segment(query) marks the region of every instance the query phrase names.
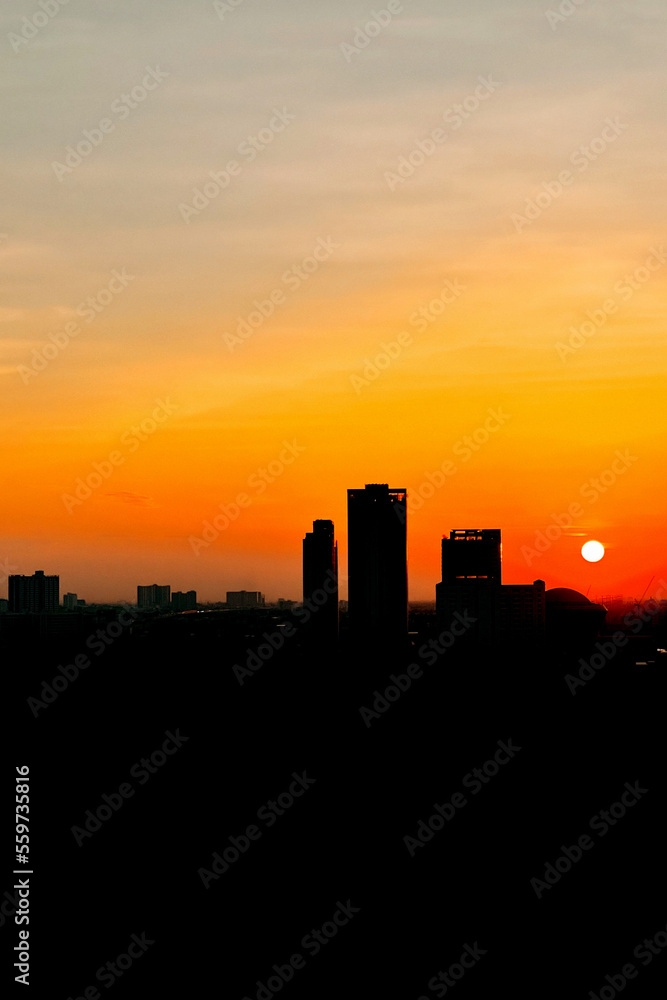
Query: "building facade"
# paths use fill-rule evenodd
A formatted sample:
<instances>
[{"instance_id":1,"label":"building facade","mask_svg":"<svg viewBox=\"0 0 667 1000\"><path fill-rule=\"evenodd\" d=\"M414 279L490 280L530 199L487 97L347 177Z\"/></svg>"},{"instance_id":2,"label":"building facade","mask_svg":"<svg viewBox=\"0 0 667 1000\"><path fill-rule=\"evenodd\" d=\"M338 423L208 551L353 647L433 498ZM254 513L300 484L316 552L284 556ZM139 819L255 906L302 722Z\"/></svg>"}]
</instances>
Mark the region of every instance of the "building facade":
<instances>
[{"instance_id":1,"label":"building facade","mask_svg":"<svg viewBox=\"0 0 667 1000\"><path fill-rule=\"evenodd\" d=\"M171 596L171 589L169 585L163 586L155 584L147 586L138 586L137 591L137 604L139 608L145 609L166 608L170 606Z\"/></svg>"},{"instance_id":2,"label":"building facade","mask_svg":"<svg viewBox=\"0 0 667 1000\"><path fill-rule=\"evenodd\" d=\"M323 638L328 637L335 639L338 634L338 559L334 525L332 520L314 520L312 532L307 532L303 540L302 548L303 564L303 603L308 607L318 609L313 612L312 626Z\"/></svg>"},{"instance_id":3,"label":"building facade","mask_svg":"<svg viewBox=\"0 0 667 1000\"><path fill-rule=\"evenodd\" d=\"M451 531L449 537L444 536L442 542L442 582L436 585L436 612L439 625L446 629L456 616L466 614L475 620L469 635L483 644L517 644L542 640L545 634L545 616L546 606L544 581L538 580L531 584L502 585L502 545L500 529L464 529Z\"/></svg>"},{"instance_id":4,"label":"building facade","mask_svg":"<svg viewBox=\"0 0 667 1000\"><path fill-rule=\"evenodd\" d=\"M173 610L178 611L183 611L196 610L197 599L196 596L196 591L192 590L187 592L174 592L171 597L171 605Z\"/></svg>"},{"instance_id":5,"label":"building facade","mask_svg":"<svg viewBox=\"0 0 667 1000\"><path fill-rule=\"evenodd\" d=\"M44 571L37 571L31 576L15 575L9 576L8 587L9 612L18 613L29 612L36 613L57 611L60 603L59 592L59 576L45 576Z\"/></svg>"},{"instance_id":6,"label":"building facade","mask_svg":"<svg viewBox=\"0 0 667 1000\"><path fill-rule=\"evenodd\" d=\"M502 550L500 529L460 529L451 531L449 538L443 537L442 544L442 582L448 584L454 584L466 580L482 583L500 585L502 581Z\"/></svg>"},{"instance_id":7,"label":"building facade","mask_svg":"<svg viewBox=\"0 0 667 1000\"><path fill-rule=\"evenodd\" d=\"M240 609L265 607L265 599L263 594L259 592L236 591L238 592L227 592L226 598L229 609Z\"/></svg>"},{"instance_id":8,"label":"building facade","mask_svg":"<svg viewBox=\"0 0 667 1000\"><path fill-rule=\"evenodd\" d=\"M367 484L364 489L348 489L348 593L350 630L353 637L393 641L407 638L408 591L407 582L407 498L405 489L391 488L386 484Z\"/></svg>"}]
</instances>

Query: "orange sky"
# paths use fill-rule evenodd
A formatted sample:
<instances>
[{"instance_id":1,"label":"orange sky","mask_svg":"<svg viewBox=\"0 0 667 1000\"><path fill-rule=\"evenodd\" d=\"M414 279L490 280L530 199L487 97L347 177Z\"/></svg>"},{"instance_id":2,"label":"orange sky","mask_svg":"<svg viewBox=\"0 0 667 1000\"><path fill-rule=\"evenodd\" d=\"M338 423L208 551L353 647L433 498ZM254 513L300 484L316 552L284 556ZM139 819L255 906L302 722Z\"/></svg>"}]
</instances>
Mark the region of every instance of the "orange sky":
<instances>
[{"instance_id":1,"label":"orange sky","mask_svg":"<svg viewBox=\"0 0 667 1000\"><path fill-rule=\"evenodd\" d=\"M466 527L502 527L505 583L531 581L638 598L651 580L667 579L666 512L665 302L667 242L664 232L665 70L656 27L667 19L661 4L646 2L634 13L583 8L554 30L532 3L474 4L451 20L434 1L409 8L348 63L339 48L369 16L361 3L331 14L330 5L287 6L279 18L248 1L221 23L213 8L195 14L179 2L169 3L153 32L93 2L84 18L66 8L2 70L15 102L2 178L11 195L0 234L1 280L2 517L0 521L0 596L7 571L59 573L62 587L90 601L134 599L136 584L161 583L216 601L229 589L261 589L269 599L301 597L301 539L316 517L335 520L342 575L346 566L346 489L378 481L416 493L448 460L456 469L408 520L410 598L433 601L443 532ZM53 166L107 115L114 126L72 172L59 177ZM232 159L241 166L228 185L186 221L181 206ZM540 532L577 502L581 510L571 528L534 559L525 554ZM191 542L241 492L251 501L205 548ZM158 65L166 76L125 117L109 109ZM81 503L67 499L96 464L110 474ZM458 103L473 109L480 77L498 84L457 127L450 111ZM579 550L588 537L602 540L608 551L599 565L585 564ZM236 332L258 303L268 313L244 341ZM241 144L252 134L267 139L251 160ZM447 137L420 159L419 150L438 127ZM365 365L386 350L394 355L376 376ZM390 179L409 158L418 165L400 183ZM490 410L505 415L493 431L482 432ZM4 13L4 32L15 31L15 16ZM253 478L272 463L271 483ZM298 453L284 462L286 440Z\"/></svg>"}]
</instances>

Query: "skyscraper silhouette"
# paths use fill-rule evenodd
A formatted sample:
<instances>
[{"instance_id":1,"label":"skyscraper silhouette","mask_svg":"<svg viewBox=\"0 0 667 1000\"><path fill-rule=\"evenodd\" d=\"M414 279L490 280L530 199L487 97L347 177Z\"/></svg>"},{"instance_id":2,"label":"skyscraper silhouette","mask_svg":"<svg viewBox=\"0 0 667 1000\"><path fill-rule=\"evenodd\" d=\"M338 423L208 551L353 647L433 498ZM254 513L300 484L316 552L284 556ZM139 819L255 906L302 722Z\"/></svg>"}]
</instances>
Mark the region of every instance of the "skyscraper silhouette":
<instances>
[{"instance_id":1,"label":"skyscraper silhouette","mask_svg":"<svg viewBox=\"0 0 667 1000\"><path fill-rule=\"evenodd\" d=\"M197 598L196 591L192 590L187 592L173 592L171 595L171 608L175 611L179 611L196 610Z\"/></svg>"},{"instance_id":2,"label":"skyscraper silhouette","mask_svg":"<svg viewBox=\"0 0 667 1000\"><path fill-rule=\"evenodd\" d=\"M348 547L349 617L351 633L357 638L366 637L373 640L395 641L407 637L407 574L406 489L390 489L387 484L367 484L364 489L348 489Z\"/></svg>"},{"instance_id":3,"label":"skyscraper silhouette","mask_svg":"<svg viewBox=\"0 0 667 1000\"><path fill-rule=\"evenodd\" d=\"M338 638L338 568L337 545L335 539L334 523L330 520L314 520L312 532L307 532L303 540L303 599L305 606L309 601L318 609L312 620L312 626L319 638Z\"/></svg>"},{"instance_id":4,"label":"skyscraper silhouette","mask_svg":"<svg viewBox=\"0 0 667 1000\"><path fill-rule=\"evenodd\" d=\"M45 576L44 571L36 571L32 576L10 575L8 581L9 612L53 612L58 610L59 604L59 576Z\"/></svg>"},{"instance_id":5,"label":"skyscraper silhouette","mask_svg":"<svg viewBox=\"0 0 667 1000\"><path fill-rule=\"evenodd\" d=\"M469 612L476 620L470 634L483 641L490 642L496 638L498 631L499 599L502 572L501 563L501 529L458 529L450 531L450 536L442 538L442 582L436 585L436 612L439 623L444 627L457 615Z\"/></svg>"},{"instance_id":6,"label":"skyscraper silhouette","mask_svg":"<svg viewBox=\"0 0 667 1000\"><path fill-rule=\"evenodd\" d=\"M543 581L535 581L531 584L502 585L502 546L500 529L465 529L451 531L450 536L442 538L442 582L436 585L436 612L439 625L445 628L453 618L467 613L476 620L468 635L485 643L533 641L543 637L545 618L545 585Z\"/></svg>"},{"instance_id":7,"label":"skyscraper silhouette","mask_svg":"<svg viewBox=\"0 0 667 1000\"><path fill-rule=\"evenodd\" d=\"M165 608L169 606L171 598L171 590L170 585L163 586L155 584L147 586L137 586L137 604L139 608L147 609L154 608Z\"/></svg>"},{"instance_id":8,"label":"skyscraper silhouette","mask_svg":"<svg viewBox=\"0 0 667 1000\"><path fill-rule=\"evenodd\" d=\"M502 584L501 541L501 529L465 529L451 531L449 539L442 537L442 582L448 584L454 584L463 580L473 580L481 584L485 583L498 585Z\"/></svg>"}]
</instances>

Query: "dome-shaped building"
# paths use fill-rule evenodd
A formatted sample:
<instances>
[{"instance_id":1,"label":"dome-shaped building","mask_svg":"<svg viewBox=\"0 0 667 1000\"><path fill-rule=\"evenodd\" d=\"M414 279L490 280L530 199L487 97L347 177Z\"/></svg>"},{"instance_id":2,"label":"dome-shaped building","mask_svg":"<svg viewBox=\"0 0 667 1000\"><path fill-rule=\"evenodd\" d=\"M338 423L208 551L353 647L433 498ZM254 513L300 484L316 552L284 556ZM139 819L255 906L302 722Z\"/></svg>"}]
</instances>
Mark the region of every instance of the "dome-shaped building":
<instances>
[{"instance_id":1,"label":"dome-shaped building","mask_svg":"<svg viewBox=\"0 0 667 1000\"><path fill-rule=\"evenodd\" d=\"M605 623L607 610L604 606L592 602L584 595L574 590L566 588L555 588L546 591L545 597L547 634L556 641L569 644L577 644L591 642L599 635Z\"/></svg>"}]
</instances>

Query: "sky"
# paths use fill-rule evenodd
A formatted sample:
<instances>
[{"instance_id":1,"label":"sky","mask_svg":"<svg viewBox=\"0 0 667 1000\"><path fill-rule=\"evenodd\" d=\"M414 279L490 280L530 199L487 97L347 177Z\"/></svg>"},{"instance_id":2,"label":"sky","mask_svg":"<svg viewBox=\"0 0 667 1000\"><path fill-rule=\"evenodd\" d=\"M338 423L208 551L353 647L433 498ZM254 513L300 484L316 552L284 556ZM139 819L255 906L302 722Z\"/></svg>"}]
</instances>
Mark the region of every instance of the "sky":
<instances>
[{"instance_id":1,"label":"sky","mask_svg":"<svg viewBox=\"0 0 667 1000\"><path fill-rule=\"evenodd\" d=\"M541 0L405 0L372 6L361 0L120 1L15 1L0 13L5 122L0 229L0 434L1 438L0 595L5 597L7 573L57 572L62 589L90 601L134 600L137 584L170 584L173 590L196 590L201 601L224 600L226 589L261 590L270 600L301 597L301 540L314 519L333 518L339 543L342 598L346 595L346 490L376 481L408 490L409 599L434 601L442 536L457 528L502 528L504 582L573 587L591 596L652 594L667 575L665 337L667 96L664 45L667 11L660 0L544 4ZM605 559L593 565L581 559L581 545L592 538L606 545Z\"/></svg>"}]
</instances>

